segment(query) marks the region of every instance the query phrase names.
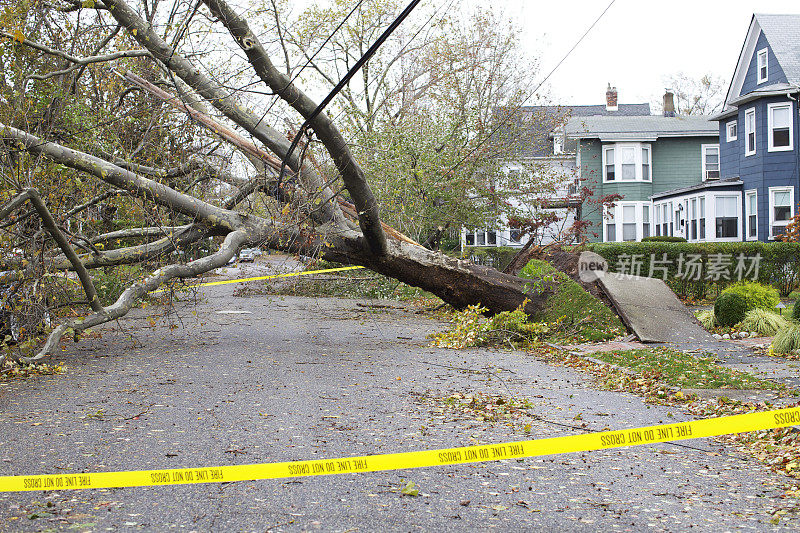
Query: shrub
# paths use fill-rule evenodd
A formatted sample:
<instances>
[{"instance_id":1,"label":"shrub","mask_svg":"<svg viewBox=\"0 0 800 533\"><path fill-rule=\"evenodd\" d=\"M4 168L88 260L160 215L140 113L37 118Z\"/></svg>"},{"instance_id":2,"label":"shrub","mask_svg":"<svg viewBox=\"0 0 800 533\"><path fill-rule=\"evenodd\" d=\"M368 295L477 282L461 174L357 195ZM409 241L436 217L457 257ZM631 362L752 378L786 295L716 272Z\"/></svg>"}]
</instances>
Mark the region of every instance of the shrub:
<instances>
[{"instance_id":1,"label":"shrub","mask_svg":"<svg viewBox=\"0 0 800 533\"><path fill-rule=\"evenodd\" d=\"M775 337L771 346L772 351L781 354L787 354L795 350L800 349L800 325L791 322L788 326L777 332Z\"/></svg>"},{"instance_id":2,"label":"shrub","mask_svg":"<svg viewBox=\"0 0 800 533\"><path fill-rule=\"evenodd\" d=\"M687 242L687 239L682 237L672 236L652 236L643 238L641 242Z\"/></svg>"},{"instance_id":3,"label":"shrub","mask_svg":"<svg viewBox=\"0 0 800 533\"><path fill-rule=\"evenodd\" d=\"M631 264L630 258L635 255L641 265L641 275L649 275L652 261L657 261L652 276L662 279L680 296L699 295L713 291L719 291L738 280L751 279L777 288L784 297L797 287L800 277L800 242L774 242L766 243L757 241L743 242L708 243L668 242L650 241L646 242L596 243L587 245L586 249L593 251L608 261L610 269L619 271L621 264ZM725 267L721 276L709 269L718 257L731 258L732 262ZM686 279L686 262L691 257L696 258L700 268L691 279ZM667 267L666 276L662 269L665 259ZM761 257L757 264L752 260L756 256ZM740 257L745 261L740 265Z\"/></svg>"},{"instance_id":4,"label":"shrub","mask_svg":"<svg viewBox=\"0 0 800 533\"><path fill-rule=\"evenodd\" d=\"M695 315L700 322L703 328L710 330L716 326L716 320L713 309L709 310L701 310Z\"/></svg>"},{"instance_id":5,"label":"shrub","mask_svg":"<svg viewBox=\"0 0 800 533\"><path fill-rule=\"evenodd\" d=\"M793 306L791 316L791 320L792 320L796 322L800 322L800 301L796 300Z\"/></svg>"},{"instance_id":6,"label":"shrub","mask_svg":"<svg viewBox=\"0 0 800 533\"><path fill-rule=\"evenodd\" d=\"M525 344L536 341L542 336L550 332L551 325L542 323L528 323L528 317L521 306L515 310L498 313L487 320L483 315L487 309L478 305L468 307L464 310L453 313L454 327L447 331L431 335L434 345L441 347L460 349L477 346L496 345L509 345L514 349L518 343Z\"/></svg>"},{"instance_id":7,"label":"shrub","mask_svg":"<svg viewBox=\"0 0 800 533\"><path fill-rule=\"evenodd\" d=\"M725 289L721 294L732 293L736 293L743 297L747 303L747 310L756 309L761 309L772 310L780 301L778 291L771 287L754 282L745 281L739 282Z\"/></svg>"},{"instance_id":8,"label":"shrub","mask_svg":"<svg viewBox=\"0 0 800 533\"><path fill-rule=\"evenodd\" d=\"M747 301L741 294L733 293L723 293L716 301L714 307L714 315L720 325L730 327L735 325L743 320L747 311Z\"/></svg>"},{"instance_id":9,"label":"shrub","mask_svg":"<svg viewBox=\"0 0 800 533\"><path fill-rule=\"evenodd\" d=\"M761 336L773 336L780 330L785 328L789 325L789 321L775 313L763 309L757 308L747 312L744 319L739 325L740 329L757 333Z\"/></svg>"}]
</instances>

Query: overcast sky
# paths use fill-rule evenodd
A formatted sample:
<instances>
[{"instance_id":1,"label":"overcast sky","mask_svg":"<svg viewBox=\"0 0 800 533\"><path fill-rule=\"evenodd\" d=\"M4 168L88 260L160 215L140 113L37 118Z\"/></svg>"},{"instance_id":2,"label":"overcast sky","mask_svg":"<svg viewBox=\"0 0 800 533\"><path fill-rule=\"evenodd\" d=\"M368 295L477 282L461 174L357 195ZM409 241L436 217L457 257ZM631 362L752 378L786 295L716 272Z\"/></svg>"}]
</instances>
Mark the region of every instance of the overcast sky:
<instances>
[{"instance_id":1,"label":"overcast sky","mask_svg":"<svg viewBox=\"0 0 800 533\"><path fill-rule=\"evenodd\" d=\"M549 94L553 102L563 104L604 104L607 83L617 86L620 103L636 103L651 102L663 94L665 76L682 71L697 78L708 72L722 77L729 83L753 13L800 13L800 5L797 1L775 0L744 1L736 0L672 0L665 2L646 0L616 0L606 14L549 80ZM541 60L541 78L554 67L606 7L611 0L491 0L496 7L505 6L506 14L518 20L525 33L524 43L531 55Z\"/></svg>"}]
</instances>

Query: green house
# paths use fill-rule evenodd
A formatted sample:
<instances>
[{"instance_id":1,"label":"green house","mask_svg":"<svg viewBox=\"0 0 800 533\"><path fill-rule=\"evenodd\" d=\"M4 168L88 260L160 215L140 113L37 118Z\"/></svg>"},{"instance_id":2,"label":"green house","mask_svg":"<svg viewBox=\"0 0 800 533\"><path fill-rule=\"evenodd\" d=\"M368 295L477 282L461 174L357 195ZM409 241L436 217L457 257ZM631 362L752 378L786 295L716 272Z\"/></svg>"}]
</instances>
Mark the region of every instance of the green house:
<instances>
[{"instance_id":1,"label":"green house","mask_svg":"<svg viewBox=\"0 0 800 533\"><path fill-rule=\"evenodd\" d=\"M683 204L660 201L662 195L671 191L709 187L713 189L719 186L719 127L705 116L674 116L674 112L667 111L664 115L636 116L596 116L571 118L566 127L567 137L577 141L576 163L579 169L581 185L591 192L582 203L577 218L591 223L587 235L590 242L638 241L652 235L690 236L690 214ZM695 220L700 218L700 204L685 204L695 209ZM614 195L621 196L611 207L605 201ZM665 109L675 109L665 104Z\"/></svg>"}]
</instances>

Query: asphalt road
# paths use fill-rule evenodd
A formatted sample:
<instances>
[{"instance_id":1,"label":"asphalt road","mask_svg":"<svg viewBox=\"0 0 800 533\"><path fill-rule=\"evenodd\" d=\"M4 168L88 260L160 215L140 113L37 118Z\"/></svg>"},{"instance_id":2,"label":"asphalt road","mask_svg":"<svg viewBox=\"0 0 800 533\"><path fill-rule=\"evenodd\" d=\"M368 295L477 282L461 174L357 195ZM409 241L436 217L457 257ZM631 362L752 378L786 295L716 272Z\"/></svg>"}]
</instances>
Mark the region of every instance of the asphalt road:
<instances>
[{"instance_id":1,"label":"asphalt road","mask_svg":"<svg viewBox=\"0 0 800 533\"><path fill-rule=\"evenodd\" d=\"M5 474L59 473L209 466L370 454L575 434L576 414L592 429L616 429L681 420L683 415L645 404L636 396L594 390L580 373L548 365L522 353L479 350L457 351L430 348L426 335L443 326L388 301L377 309L365 301L284 297L230 297L235 285L207 288L200 303L181 302L168 316L150 316L164 309L141 309L51 358L68 366L64 374L0 384L0 473ZM709 440L683 441L697 450L667 444L523 460L293 480L81 491L0 494L0 530L138 531L274 531L559 530L669 530L798 529L798 520L784 517L777 527L769 522L784 479ZM490 422L453 415L439 399L455 394L483 394L530 400L529 434L515 421ZM420 488L418 497L403 496L399 489L410 479Z\"/></svg>"}]
</instances>

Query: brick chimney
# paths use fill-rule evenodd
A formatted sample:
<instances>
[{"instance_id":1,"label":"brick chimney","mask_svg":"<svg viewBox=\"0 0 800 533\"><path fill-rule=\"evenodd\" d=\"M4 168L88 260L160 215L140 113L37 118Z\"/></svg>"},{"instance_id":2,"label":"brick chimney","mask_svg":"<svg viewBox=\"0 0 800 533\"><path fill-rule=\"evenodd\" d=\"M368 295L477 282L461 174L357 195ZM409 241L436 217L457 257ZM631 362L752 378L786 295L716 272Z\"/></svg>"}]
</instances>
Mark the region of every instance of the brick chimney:
<instances>
[{"instance_id":1,"label":"brick chimney","mask_svg":"<svg viewBox=\"0 0 800 533\"><path fill-rule=\"evenodd\" d=\"M673 89L667 88L663 97L663 115L666 117L675 117L676 114Z\"/></svg>"},{"instance_id":2,"label":"brick chimney","mask_svg":"<svg viewBox=\"0 0 800 533\"><path fill-rule=\"evenodd\" d=\"M607 111L616 111L618 108L618 95L616 87L612 87L609 82L606 93L606 107Z\"/></svg>"}]
</instances>

